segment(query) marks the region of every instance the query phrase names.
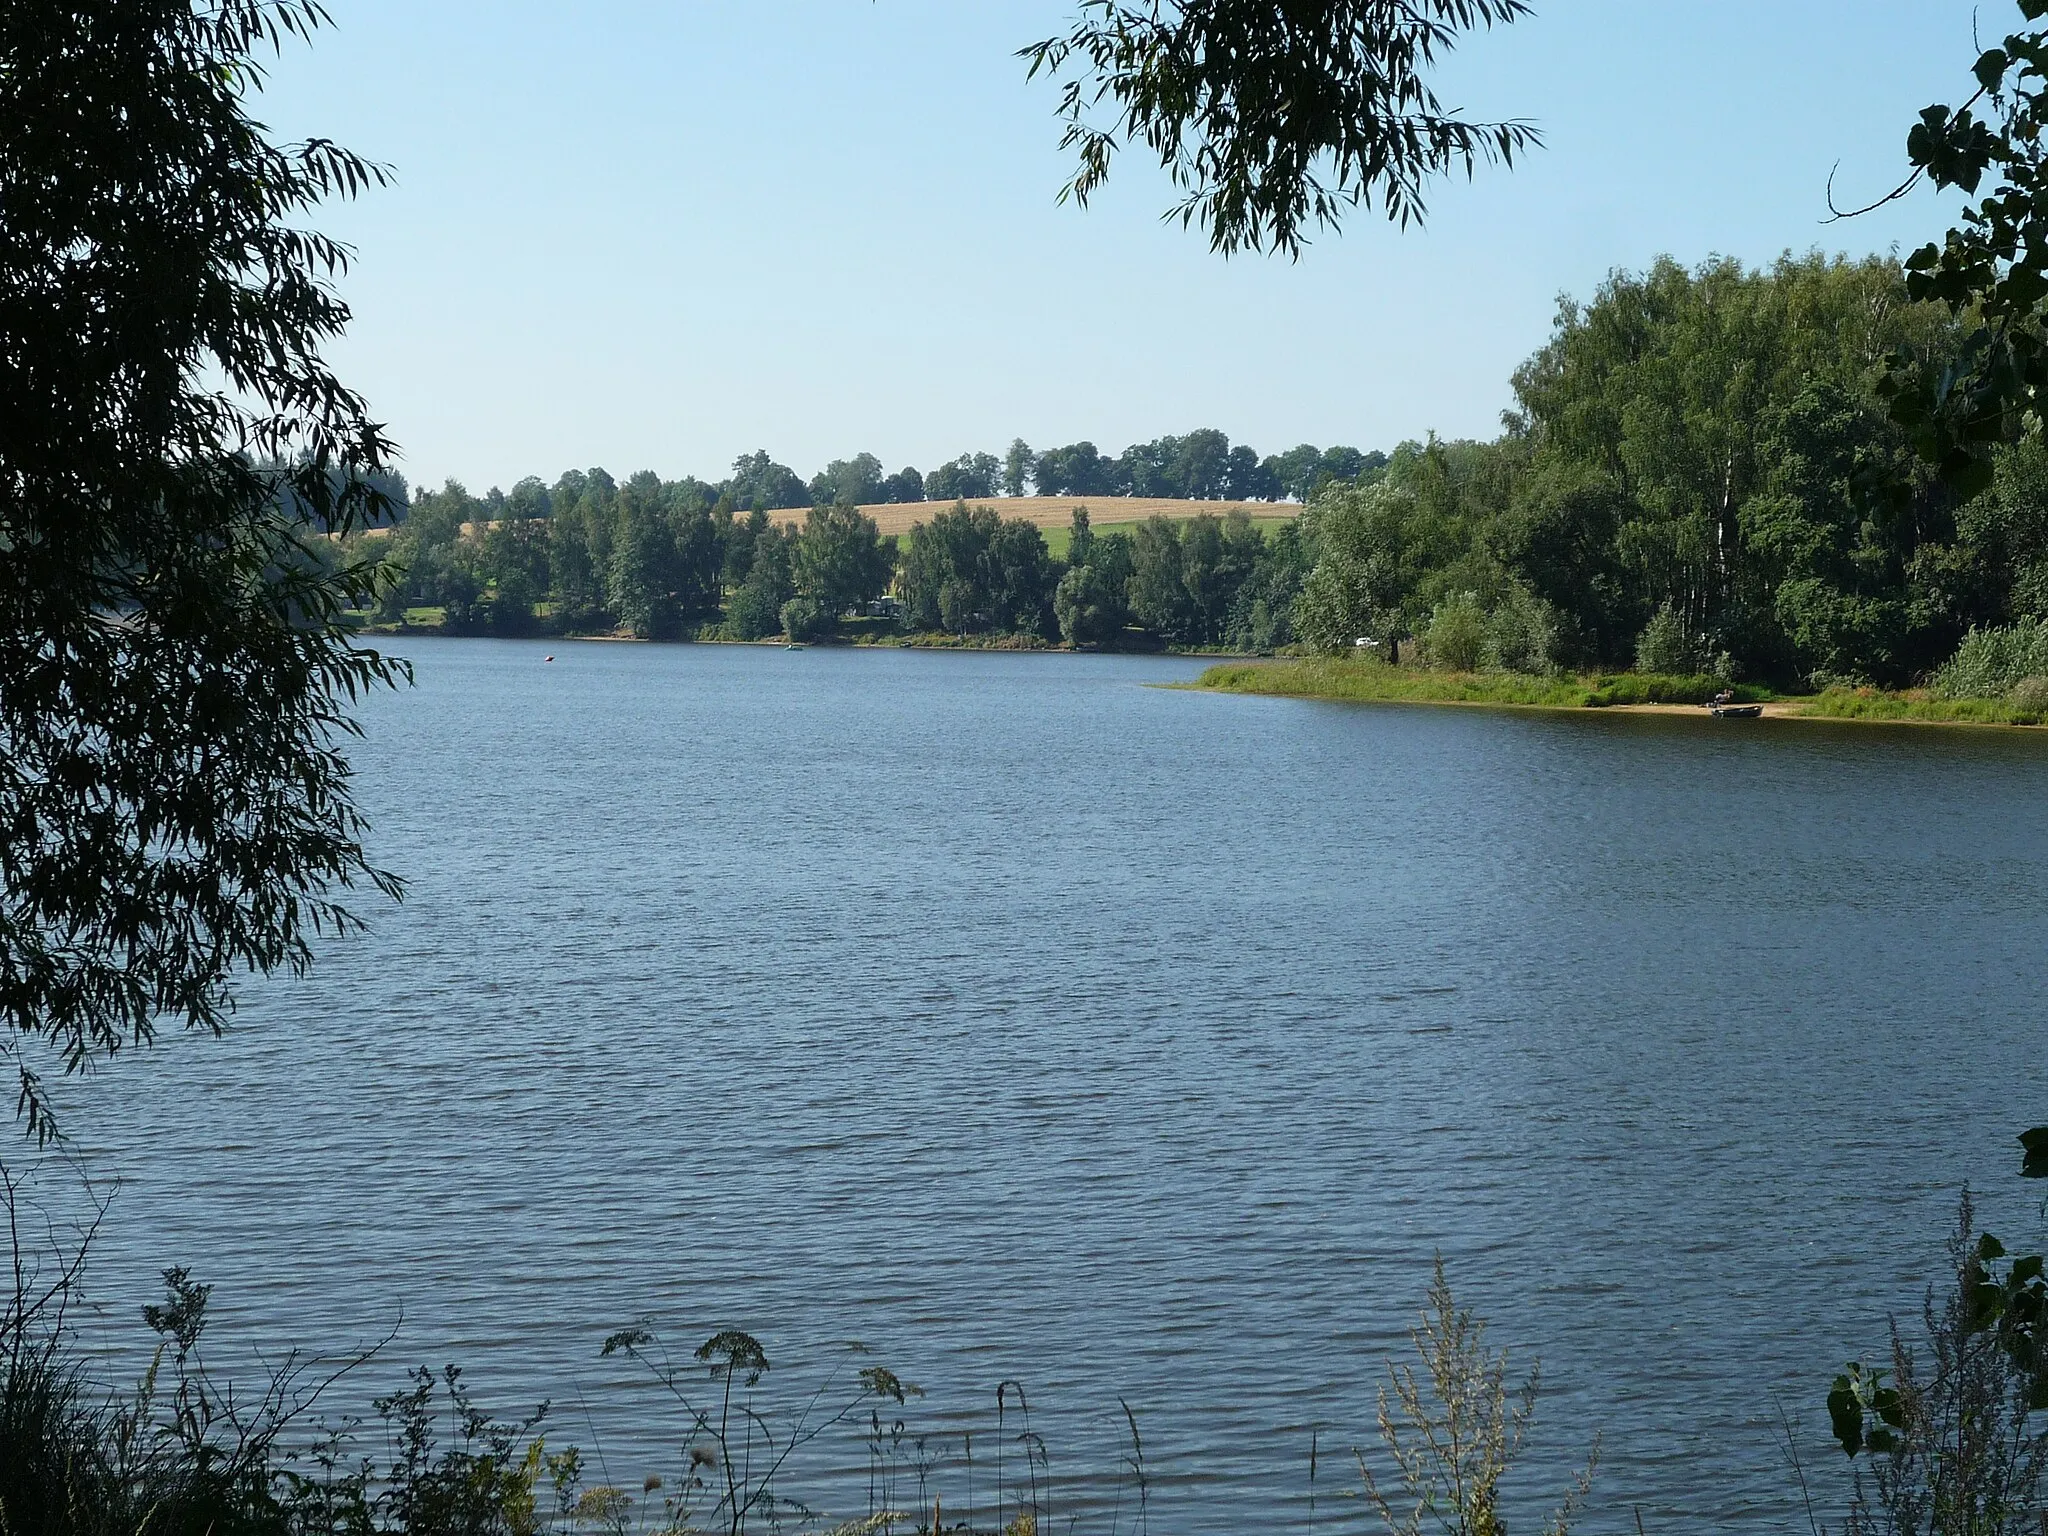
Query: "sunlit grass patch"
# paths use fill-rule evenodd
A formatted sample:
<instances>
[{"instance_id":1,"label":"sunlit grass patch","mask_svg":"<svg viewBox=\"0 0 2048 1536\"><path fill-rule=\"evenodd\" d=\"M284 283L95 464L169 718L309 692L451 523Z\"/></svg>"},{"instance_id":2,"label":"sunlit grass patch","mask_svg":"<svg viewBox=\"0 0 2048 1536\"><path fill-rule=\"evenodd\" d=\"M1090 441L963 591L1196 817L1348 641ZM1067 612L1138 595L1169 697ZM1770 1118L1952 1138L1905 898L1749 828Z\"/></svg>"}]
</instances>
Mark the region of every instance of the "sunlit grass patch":
<instances>
[{"instance_id":1,"label":"sunlit grass patch","mask_svg":"<svg viewBox=\"0 0 2048 1536\"><path fill-rule=\"evenodd\" d=\"M1504 672L1454 672L1392 666L1376 660L1348 657L1311 657L1269 662L1218 665L1205 671L1196 685L1209 690L1360 702L1460 703L1553 708L1592 708L1637 704L1703 705L1727 685L1712 676L1684 677L1632 673L1543 677ZM1754 702L1777 697L1765 688L1744 687L1734 690L1741 701Z\"/></svg>"},{"instance_id":2,"label":"sunlit grass patch","mask_svg":"<svg viewBox=\"0 0 2048 1536\"><path fill-rule=\"evenodd\" d=\"M1582 682L1572 679L1548 679L1508 674L1435 672L1403 668L1372 661L1338 657L1293 659L1271 662L1222 664L1205 670L1195 686L1208 690L1364 702L1430 702L1485 703L1556 707L1583 707L1588 692Z\"/></svg>"},{"instance_id":3,"label":"sunlit grass patch","mask_svg":"<svg viewBox=\"0 0 2048 1536\"><path fill-rule=\"evenodd\" d=\"M1809 702L1800 713L1808 717L1854 720L2037 726L2044 722L2044 711L2007 699L1985 698L1940 698L1925 690L1888 691L1871 688L1838 688L1827 689Z\"/></svg>"}]
</instances>

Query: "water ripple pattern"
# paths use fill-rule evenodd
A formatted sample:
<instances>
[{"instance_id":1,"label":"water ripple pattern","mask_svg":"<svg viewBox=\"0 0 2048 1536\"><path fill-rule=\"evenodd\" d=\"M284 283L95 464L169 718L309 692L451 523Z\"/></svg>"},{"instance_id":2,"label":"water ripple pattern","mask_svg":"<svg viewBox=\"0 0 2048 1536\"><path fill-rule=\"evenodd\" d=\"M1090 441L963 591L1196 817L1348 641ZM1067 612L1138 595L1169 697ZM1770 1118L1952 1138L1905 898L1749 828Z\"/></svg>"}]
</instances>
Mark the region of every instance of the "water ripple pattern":
<instances>
[{"instance_id":1,"label":"water ripple pattern","mask_svg":"<svg viewBox=\"0 0 2048 1536\"><path fill-rule=\"evenodd\" d=\"M334 1346L405 1324L358 1394L387 1389L404 1360L463 1361L480 1396L504 1409L552 1396L563 1437L597 1445L616 1480L672 1469L681 1427L599 1339L644 1316L685 1349L722 1325L759 1334L781 1376L800 1378L850 1337L926 1389L907 1434L977 1429L977 1457L992 1458L996 1383L1021 1381L1070 1507L1112 1496L1127 1398L1146 1437L1155 1527L1203 1536L1303 1519L1311 1435L1321 1439L1320 1523L1357 1523L1347 1446L1370 1441L1375 1387L1418 1311L1432 1255L1546 1385L1517 1508L1533 1509L1601 1433L1594 1527L1762 1531L1799 1522L1795 1482L1775 1439L1782 1400L1827 1499L1840 1493L1819 1402L1842 1360L1881 1349L1885 1313L1915 1307L1964 1180L1986 1191L1994 1224L2031 1231L2012 1134L2048 1116L2042 1037L2048 745L2021 735L1313 704L1159 690L1196 670L1181 660L569 644L410 641L419 686L372 702L357 765L378 859L413 882L366 936L327 946L311 979L255 986L229 1039L175 1039L62 1089L86 1165L121 1184L94 1274L104 1348L141 1350L135 1311L160 1266L183 1262L216 1285L218 1347ZM861 1466L851 1435L816 1453Z\"/></svg>"}]
</instances>

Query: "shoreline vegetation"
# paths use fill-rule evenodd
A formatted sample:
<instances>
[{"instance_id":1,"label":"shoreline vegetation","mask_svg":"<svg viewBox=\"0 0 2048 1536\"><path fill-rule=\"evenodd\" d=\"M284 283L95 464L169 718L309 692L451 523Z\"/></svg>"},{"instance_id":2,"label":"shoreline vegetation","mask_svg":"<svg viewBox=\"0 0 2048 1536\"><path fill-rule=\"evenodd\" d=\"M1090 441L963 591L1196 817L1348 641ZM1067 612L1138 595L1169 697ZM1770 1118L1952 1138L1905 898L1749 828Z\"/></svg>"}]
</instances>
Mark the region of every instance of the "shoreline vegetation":
<instances>
[{"instance_id":1,"label":"shoreline vegetation","mask_svg":"<svg viewBox=\"0 0 2048 1536\"><path fill-rule=\"evenodd\" d=\"M565 644L674 644L728 646L778 650L797 644L803 648L971 651L1060 655L1167 656L1190 660L1254 662L1273 659L1272 653L1221 646L1165 645L1141 630L1128 631L1122 643L1077 645L1031 633L954 634L943 630L905 631L888 622L844 621L834 633L796 641L784 632L743 639L724 632L719 626L706 626L700 633L660 642L627 631L591 632L534 631L517 636L457 629L430 617L392 622L358 621L355 632L362 636L388 638L545 640Z\"/></svg>"},{"instance_id":2,"label":"shoreline vegetation","mask_svg":"<svg viewBox=\"0 0 2048 1536\"><path fill-rule=\"evenodd\" d=\"M570 509L544 517L484 518L489 508L456 487L412 499L402 523L319 546L313 554L380 572L376 601L345 616L362 633L414 632L561 638L627 635L637 639L903 642L1025 649L1052 645L1227 655L1268 654L1292 641L1288 614L1306 568L1296 507L1279 506L1260 517L1221 502L1161 502L1142 522L1094 525L1085 501L1066 505L1066 527L1050 529L987 503L922 504L906 535L882 534L873 517L849 503L815 507L798 527L759 510L742 515L645 476L588 490Z\"/></svg>"},{"instance_id":3,"label":"shoreline vegetation","mask_svg":"<svg viewBox=\"0 0 2048 1536\"><path fill-rule=\"evenodd\" d=\"M1390 664L1376 659L1339 656L1230 661L1209 667L1194 683L1173 685L1191 690L1333 702L1686 714L1698 713L1722 690L1734 694L1733 703L1761 705L1764 718L1890 724L2037 727L2048 723L2048 710L2030 701L1976 697L1944 698L1927 689L1892 690L1838 686L1807 694L1783 694L1758 685L1728 685L1719 678L1633 672L1550 676L1478 671L1439 671Z\"/></svg>"},{"instance_id":4,"label":"shoreline vegetation","mask_svg":"<svg viewBox=\"0 0 2048 1536\"><path fill-rule=\"evenodd\" d=\"M926 1422L922 1391L855 1342L774 1368L759 1338L722 1328L684 1356L643 1322L611 1332L594 1351L656 1390L678 1445L661 1470L614 1482L591 1419L588 1459L546 1405L503 1419L481 1404L460 1366L410 1369L362 1415L339 1407L349 1389L396 1368L385 1354L395 1335L334 1357L287 1353L238 1381L210 1369L202 1348L213 1290L180 1267L163 1271L163 1297L140 1312L158 1341L139 1383L127 1391L94 1374L78 1346L89 1233L39 1269L13 1238L14 1283L0 1287L0 1533L93 1536L746 1536L747 1531L808 1536L1147 1536L1153 1487L1181 1460L1140 1432L1140 1414L1120 1395L1122 1441L1115 1464L1056 1476L1022 1382L1001 1380L989 1410ZM2045 1292L2040 1254L2014 1255L1979 1227L1966 1190L1949 1238L1947 1276L1929 1284L1918 1330L1892 1323L1889 1366L1849 1363L1826 1394L1831 1437L1858 1467L1834 1489L1848 1495L1848 1533L1919 1532L1936 1493L1965 1517L1932 1525L1937 1533L2034 1529L2048 1446L2030 1416L2048 1388L2037 1337ZM1503 1493L1538 1403L1539 1371L1491 1345L1483 1316L1455 1300L1439 1253L1405 1362L1389 1359L1378 1394L1377 1433L1328 1425L1342 1482L1323 1496L1356 1501L1364 1526L1415 1536L1414 1510L1436 1509L1446 1530L1499 1532ZM1543 1528L1564 1536L1587 1515L1602 1451L1597 1430ZM1306 1430L1304 1483L1272 1492L1304 1503L1313 1530L1323 1429ZM1783 1496L1816 1529L1813 1485L1791 1453ZM0 1170L0 1213L20 1232L22 1181ZM1517 1478L1511 1508L1549 1503ZM1947 1451L1973 1433L2004 1453ZM2024 1133L2031 1173L2048 1126ZM1969 1358L1970 1373L1922 1364Z\"/></svg>"},{"instance_id":5,"label":"shoreline vegetation","mask_svg":"<svg viewBox=\"0 0 2048 1536\"><path fill-rule=\"evenodd\" d=\"M391 1349L399 1333L335 1354L252 1355L237 1376L210 1365L214 1289L180 1266L163 1270L159 1299L138 1309L156 1342L135 1385L117 1385L83 1347L90 1255L107 1203L68 1246L26 1175L0 1167L0 1342L0 1536L744 1536L749 1532L816 1536L1146 1536L1154 1480L1177 1460L1141 1433L1142 1413L1119 1395L1115 1460L1055 1469L1023 1381L995 1383L993 1412L961 1401L924 1410L925 1391L852 1340L784 1356L737 1327L665 1340L646 1319L590 1341L614 1392L636 1380L673 1436L654 1469L615 1481L585 1404L588 1456L551 1404L500 1417L458 1365L403 1368ZM1352 1433L1357 1485L1346 1490L1396 1533L1404 1498L1457 1512L1463 1528L1486 1531L1535 1410L1538 1374L1489 1342L1485 1319L1454 1297L1440 1254L1408 1335L1414 1351L1404 1368L1388 1361L1374 1436L1365 1412ZM1563 1536L1584 1512L1598 1462L1598 1436L1555 1504L1550 1529ZM1318 1432L1302 1431L1303 1483L1274 1493L1306 1501L1313 1526ZM364 1413L344 1407L373 1382L387 1386ZM33 1250L21 1235L41 1226L53 1234ZM1460 1426L1494 1426L1466 1445Z\"/></svg>"},{"instance_id":6,"label":"shoreline vegetation","mask_svg":"<svg viewBox=\"0 0 2048 1536\"><path fill-rule=\"evenodd\" d=\"M848 623L838 634L800 642L805 648L933 650L1071 655L1169 656L1214 662L1193 682L1159 684L1163 688L1332 702L1694 715L1725 689L1737 704L1762 706L1763 718L1852 723L2027 728L2048 725L2048 702L2028 695L1945 697L1928 687L1897 690L1839 685L1810 693L1783 693L1757 684L1730 685L1719 677L1625 672L1541 676L1509 672L1443 671L1342 654L1275 656L1237 650L1162 645L1135 631L1124 646L1076 646L1018 633L956 635L943 632L904 632L890 625ZM434 619L362 624L357 632L373 636L446 639L505 638L455 630ZM678 643L781 649L792 643L786 634L741 640L711 628ZM600 644L655 644L629 632L514 636Z\"/></svg>"},{"instance_id":7,"label":"shoreline vegetation","mask_svg":"<svg viewBox=\"0 0 2048 1536\"><path fill-rule=\"evenodd\" d=\"M1514 374L1515 407L1496 440L1403 442L1387 453L1307 446L1267 459L1209 429L1104 455L1090 445L965 455L929 474L885 475L872 454L834 463L807 485L763 453L740 458L721 482L575 471L475 497L458 484L403 496L394 528L312 542L314 558L376 573L365 622L411 629L434 617L448 633L870 643L1331 658L1367 649L1418 669L1371 683L1374 698L1573 707L1688 706L1730 686L1765 690L1773 715L1910 722L2033 724L2048 716L2048 439L2031 426L1987 449L1983 474L1965 485L1931 472L1869 375L1873 356L1907 355L1938 371L1957 362L1965 342L1943 307L1916 298L1901 262L1811 254L1755 269L1727 260L1615 274L1590 300L1565 302L1549 342ZM1357 697L1362 681L1303 659L1258 688ZM1612 681L1633 675L1711 680L1697 698L1620 700Z\"/></svg>"},{"instance_id":8,"label":"shoreline vegetation","mask_svg":"<svg viewBox=\"0 0 2048 1536\"><path fill-rule=\"evenodd\" d=\"M1725 689L1737 704L1760 704L1764 718L1855 723L2030 728L2048 725L2048 701L2021 687L2007 696L1945 696L1930 688L1891 689L1837 685L1812 693L1782 693L1760 684L1729 684L1717 676L1628 672L1542 675L1507 672L1437 670L1348 655L1273 656L1239 650L1162 645L1135 631L1122 646L1074 646L1027 633L967 634L901 631L889 623L860 624L848 622L838 634L800 642L824 648L933 650L1078 655L1164 655L1215 662L1192 682L1159 685L1175 689L1336 702L1557 710L1599 709L1641 713L1694 714ZM482 638L425 618L362 624L357 632L376 636L455 639ZM782 648L792 643L786 634L740 640L711 627L682 643ZM651 643L629 632L546 635L564 643Z\"/></svg>"}]
</instances>

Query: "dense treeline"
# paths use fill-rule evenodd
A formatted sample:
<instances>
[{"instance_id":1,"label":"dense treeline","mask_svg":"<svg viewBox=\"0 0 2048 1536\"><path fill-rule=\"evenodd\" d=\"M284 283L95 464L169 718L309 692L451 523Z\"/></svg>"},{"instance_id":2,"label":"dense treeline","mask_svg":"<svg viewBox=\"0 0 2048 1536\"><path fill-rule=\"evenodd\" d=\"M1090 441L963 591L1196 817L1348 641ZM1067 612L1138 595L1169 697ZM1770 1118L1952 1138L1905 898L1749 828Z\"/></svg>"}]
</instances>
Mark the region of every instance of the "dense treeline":
<instances>
[{"instance_id":1,"label":"dense treeline","mask_svg":"<svg viewBox=\"0 0 2048 1536\"><path fill-rule=\"evenodd\" d=\"M924 476L912 468L887 476L873 454L831 463L807 484L763 451L740 458L725 481L667 480L645 471L620 482L601 469L568 472L549 485L534 477L478 497L456 482L412 496L403 518L378 547L394 577L376 617L390 623L419 607L442 609L448 629L466 633L627 631L646 638L818 638L856 618L913 632L1111 645L1124 643L1265 648L1288 641L1292 597L1306 571L1298 538L1289 533L1269 550L1244 515L1149 522L1136 535L1093 540L1080 497L1131 494L1205 500L1299 498L1383 469L1387 455L1305 445L1268 459L1208 429L1133 446L1112 460L1086 442L1036 454L1018 440L1004 457L967 453ZM1076 533L1068 560L1054 560L1040 529L986 504L1030 492L1077 497ZM921 501L934 493L953 501L900 540L881 536L862 504ZM801 526L767 515L810 503Z\"/></svg>"},{"instance_id":2,"label":"dense treeline","mask_svg":"<svg viewBox=\"0 0 2048 1536\"><path fill-rule=\"evenodd\" d=\"M873 518L844 502L812 507L801 524L772 521L764 507L740 514L698 482L666 482L647 472L620 483L596 469L477 498L455 484L414 497L409 518L374 546L358 534L357 547L378 549L395 575L376 617L391 623L415 607L438 607L457 633L628 632L645 638L818 639L859 619L880 630L1098 645L1157 644L1265 649L1288 642L1293 599L1308 569L1299 534L1290 524L1265 539L1241 510L1177 521L1154 517L1134 530L1095 534L1085 503L1074 507L1067 559L1054 559L1040 527L963 500L935 512L903 538L882 537Z\"/></svg>"},{"instance_id":3,"label":"dense treeline","mask_svg":"<svg viewBox=\"0 0 2048 1536\"><path fill-rule=\"evenodd\" d=\"M1388 456L1339 445L1324 450L1308 443L1266 458L1215 429L1200 429L1183 437L1165 436L1106 457L1088 440L1038 453L1018 438L1002 458L983 452L964 453L926 474L907 466L890 475L876 456L865 452L830 463L808 482L763 451L740 457L725 480L712 484L690 477L678 483L686 495L739 512L844 504L853 506L1049 495L1130 496L1207 500L1305 500L1330 480L1348 480L1386 463ZM547 516L555 500L580 496L580 488L559 483L553 490L531 480L524 505L533 515ZM403 478L389 475L379 488L395 489L403 518ZM483 500L500 507L506 499L495 490Z\"/></svg>"},{"instance_id":4,"label":"dense treeline","mask_svg":"<svg viewBox=\"0 0 2048 1536\"><path fill-rule=\"evenodd\" d=\"M1246 444L1233 447L1225 434L1208 429L1130 446L1115 459L1102 455L1091 441L1035 453L1020 440L1013 443L1005 462L1004 490L1021 495L1025 466L1037 495L1124 496L1278 501L1286 498L1307 501L1320 486L1334 480L1352 480L1387 463L1387 455L1343 447L1320 449L1304 444L1284 454L1262 458ZM987 494L957 490L948 494Z\"/></svg>"},{"instance_id":5,"label":"dense treeline","mask_svg":"<svg viewBox=\"0 0 2048 1536\"><path fill-rule=\"evenodd\" d=\"M1416 637L1442 665L1530 670L1617 665L1803 684L1912 682L1934 672L1971 632L2048 618L2048 458L2037 436L2005 447L1995 487L1963 505L1926 469L1877 392L1884 359L1899 349L1941 367L1959 347L1945 311L1909 302L1897 262L1806 257L1757 271L1720 260L1690 271L1666 259L1644 274L1616 274L1588 304L1565 303L1552 339L1514 378L1518 407L1494 443L1438 443L1397 453L1387 471L1317 497L1302 532L1314 560L1293 620L1303 640L1322 649Z\"/></svg>"},{"instance_id":6,"label":"dense treeline","mask_svg":"<svg viewBox=\"0 0 2048 1536\"><path fill-rule=\"evenodd\" d=\"M985 500L1000 496L1124 496L1253 501L1307 500L1323 482L1351 479L1386 462L1386 455L1340 446L1323 449L1305 443L1280 455L1266 456L1212 428L1129 446L1119 455L1107 456L1088 440L1037 452L1018 438L1001 458L989 453L966 453L925 474L908 467L886 476L880 461L868 453L830 464L794 499L757 504L779 507L840 502L851 505L924 501ZM794 475L781 482L784 493L795 487Z\"/></svg>"}]
</instances>

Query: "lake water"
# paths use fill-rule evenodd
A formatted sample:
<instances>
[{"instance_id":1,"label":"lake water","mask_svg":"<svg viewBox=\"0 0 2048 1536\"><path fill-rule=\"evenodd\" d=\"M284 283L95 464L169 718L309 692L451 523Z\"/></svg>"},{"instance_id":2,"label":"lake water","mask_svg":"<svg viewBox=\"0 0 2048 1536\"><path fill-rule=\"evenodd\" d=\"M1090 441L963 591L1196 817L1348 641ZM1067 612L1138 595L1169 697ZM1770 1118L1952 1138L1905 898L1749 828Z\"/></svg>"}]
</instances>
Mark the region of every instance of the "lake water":
<instances>
[{"instance_id":1,"label":"lake water","mask_svg":"<svg viewBox=\"0 0 2048 1536\"><path fill-rule=\"evenodd\" d=\"M404 1325L355 1395L365 1404L411 1360L464 1362L480 1398L503 1411L552 1396L562 1437L598 1447L614 1480L673 1472L680 1420L599 1340L644 1316L683 1354L717 1326L757 1333L789 1391L814 1381L849 1337L928 1391L904 1416L951 1511L970 1512L957 1430L974 1431L976 1515L991 1513L998 1382L1023 1383L1057 1503L1104 1531L1131 1404L1145 1441L1153 1528L1202 1534L1306 1523L1310 1440L1318 1438L1317 1524L1358 1524L1348 1446L1371 1443L1375 1389L1419 1308L1433 1258L1545 1383L1516 1509L1556 1492L1596 1431L1604 1437L1591 1528L1779 1530L1802 1520L1776 1428L1783 1403L1826 1501L1839 1493L1820 1400L1843 1359L1881 1350L1886 1312L1914 1307L1966 1179L2001 1232L2037 1231L2012 1135L2048 1116L2043 1009L2048 740L2002 733L1323 705L1159 690L1198 669L1179 660L582 644L408 642L419 686L372 703L357 760L378 859L413 882L366 936L327 947L312 979L255 987L229 1039L177 1039L61 1091L84 1165L121 1183L95 1268L101 1348L138 1351L154 1269L184 1262L216 1285L216 1351L343 1344ZM841 1430L813 1450L832 1512L865 1510L864 1451ZM1012 1397L1005 1474L1020 1473Z\"/></svg>"}]
</instances>

